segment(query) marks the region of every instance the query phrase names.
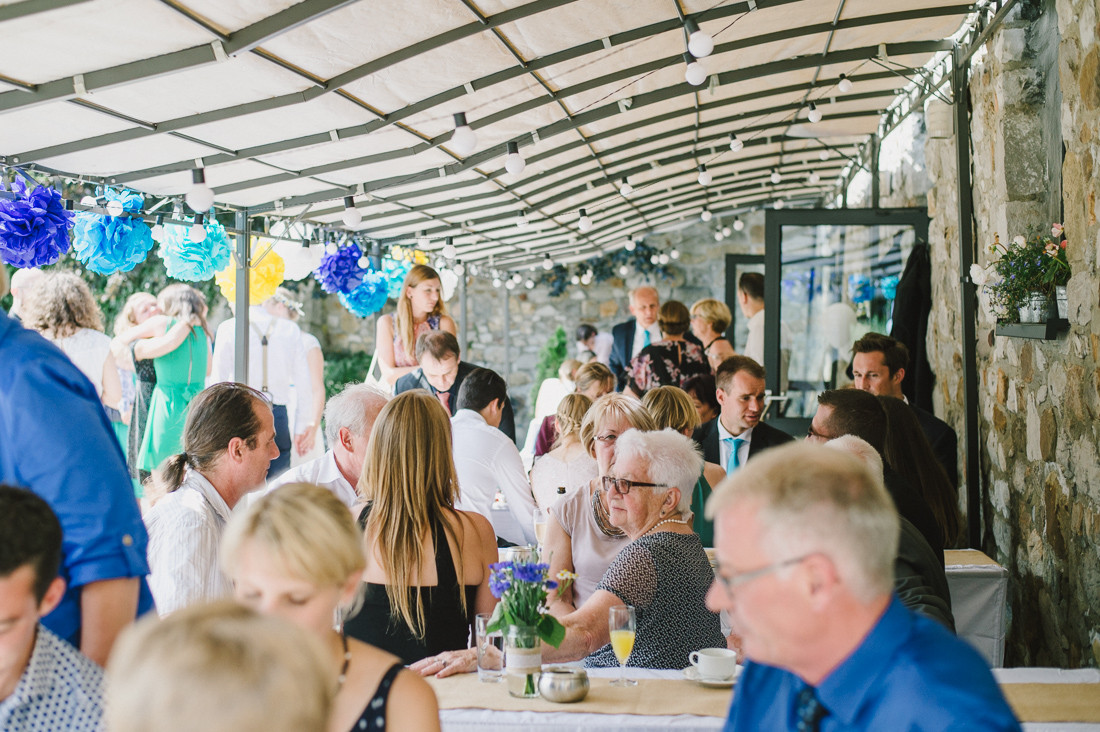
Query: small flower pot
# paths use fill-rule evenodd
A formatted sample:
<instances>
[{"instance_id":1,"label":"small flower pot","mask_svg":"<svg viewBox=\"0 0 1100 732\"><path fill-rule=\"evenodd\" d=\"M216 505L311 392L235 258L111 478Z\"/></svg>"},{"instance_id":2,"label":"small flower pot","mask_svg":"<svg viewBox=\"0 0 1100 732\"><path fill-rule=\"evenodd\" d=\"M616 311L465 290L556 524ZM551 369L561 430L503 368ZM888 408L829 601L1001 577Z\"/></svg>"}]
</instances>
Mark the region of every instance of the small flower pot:
<instances>
[{"instance_id":1,"label":"small flower pot","mask_svg":"<svg viewBox=\"0 0 1100 732\"><path fill-rule=\"evenodd\" d=\"M1021 323L1038 323L1045 322L1047 318L1049 303L1049 298L1044 293L1038 292L1032 292L1026 304L1019 307L1018 311L1019 317Z\"/></svg>"}]
</instances>

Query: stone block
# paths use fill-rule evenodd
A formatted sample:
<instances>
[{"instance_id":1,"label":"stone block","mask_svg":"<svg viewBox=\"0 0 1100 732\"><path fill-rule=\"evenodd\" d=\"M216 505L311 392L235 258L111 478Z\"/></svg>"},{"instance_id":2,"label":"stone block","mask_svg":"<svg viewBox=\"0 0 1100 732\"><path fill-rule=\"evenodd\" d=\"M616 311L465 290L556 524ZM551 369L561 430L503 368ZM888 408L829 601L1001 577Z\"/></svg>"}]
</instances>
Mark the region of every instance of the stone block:
<instances>
[{"instance_id":1,"label":"stone block","mask_svg":"<svg viewBox=\"0 0 1100 732\"><path fill-rule=\"evenodd\" d=\"M1085 325L1089 324L1098 305L1097 284L1093 276L1088 272L1078 272L1071 277L1067 287L1067 297L1068 313L1070 322L1076 325Z\"/></svg>"},{"instance_id":2,"label":"stone block","mask_svg":"<svg viewBox=\"0 0 1100 732\"><path fill-rule=\"evenodd\" d=\"M1082 60L1078 76L1078 85L1082 105L1086 110L1095 111L1100 107L1100 48L1094 45Z\"/></svg>"},{"instance_id":3,"label":"stone block","mask_svg":"<svg viewBox=\"0 0 1100 732\"><path fill-rule=\"evenodd\" d=\"M1052 398L1059 402L1064 394L1066 384L1066 374L1065 369L1060 361L1055 361L1047 373L1047 378Z\"/></svg>"},{"instance_id":4,"label":"stone block","mask_svg":"<svg viewBox=\"0 0 1100 732\"><path fill-rule=\"evenodd\" d=\"M1041 414L1039 420L1039 449L1042 460L1049 462L1054 460L1057 443L1057 430L1054 413L1053 409L1047 408Z\"/></svg>"},{"instance_id":5,"label":"stone block","mask_svg":"<svg viewBox=\"0 0 1100 732\"><path fill-rule=\"evenodd\" d=\"M1042 459L1042 453L1040 447L1040 419L1034 396L1029 394L1027 398L1026 413L1026 442L1025 453L1028 460L1034 461L1038 461Z\"/></svg>"},{"instance_id":6,"label":"stone block","mask_svg":"<svg viewBox=\"0 0 1100 732\"><path fill-rule=\"evenodd\" d=\"M1004 72L999 90L1004 106L1009 107L1024 105L1029 107L1041 104L1043 100L1045 83L1042 73L1038 70L1033 68L1022 68Z\"/></svg>"},{"instance_id":7,"label":"stone block","mask_svg":"<svg viewBox=\"0 0 1100 732\"><path fill-rule=\"evenodd\" d=\"M1005 150L1004 175L1007 195L1009 200L1026 200L1046 190L1046 164L1042 146L1035 143L1043 139L1041 120L1032 114L1005 114L1002 129Z\"/></svg>"}]
</instances>

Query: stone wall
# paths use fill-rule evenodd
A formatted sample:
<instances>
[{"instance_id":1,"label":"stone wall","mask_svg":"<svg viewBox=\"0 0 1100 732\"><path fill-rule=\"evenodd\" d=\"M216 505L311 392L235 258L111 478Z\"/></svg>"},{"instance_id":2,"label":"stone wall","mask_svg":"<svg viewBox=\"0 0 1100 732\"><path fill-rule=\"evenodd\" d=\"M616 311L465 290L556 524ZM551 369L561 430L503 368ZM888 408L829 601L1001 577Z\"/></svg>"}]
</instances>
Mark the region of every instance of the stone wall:
<instances>
[{"instance_id":1,"label":"stone wall","mask_svg":"<svg viewBox=\"0 0 1100 732\"><path fill-rule=\"evenodd\" d=\"M506 376L517 415L517 437L521 442L530 417L528 409L540 351L559 326L565 328L572 351L573 331L581 322L594 324L600 332L610 332L612 326L630 317L627 294L630 288L646 282L636 275L588 285L570 285L562 296L552 298L544 285L528 290L521 285L514 290L496 289L485 277L468 277L467 308L470 317L464 359L494 369ZM703 297L724 298L726 253L763 253L764 229L762 211L741 216L747 226L718 242L714 233L732 224L732 216L725 220L717 216L709 223L696 222L672 232L650 235L645 244L667 251L677 247L682 256L672 264L673 278L654 282L663 300L676 298L688 305ZM319 337L326 349L337 351L373 351L376 315L362 320L351 315L332 297L310 297L312 282L305 284L306 315L303 327ZM511 360L506 363L505 342L504 293L508 293L508 354ZM451 315L459 321L459 299L457 292L448 303ZM392 301L382 312L393 312Z\"/></svg>"},{"instance_id":2,"label":"stone wall","mask_svg":"<svg viewBox=\"0 0 1100 732\"><path fill-rule=\"evenodd\" d=\"M987 265L995 233L1004 241L1064 217L1071 265L1069 332L1050 342L995 336L995 322L985 310L977 315L981 462L983 549L1008 568L1010 619L1005 665L1079 666L1100 664L1100 496L1100 428L1100 310L1097 269L1099 227L1095 217L1100 99L1096 0L1058 0L1054 2L1021 2L974 62L971 83L973 194L979 263ZM933 254L933 313L929 329L930 360L939 377L935 411L963 434L962 352L959 307L957 185L954 139L929 139L925 151L932 187L928 194Z\"/></svg>"}]
</instances>

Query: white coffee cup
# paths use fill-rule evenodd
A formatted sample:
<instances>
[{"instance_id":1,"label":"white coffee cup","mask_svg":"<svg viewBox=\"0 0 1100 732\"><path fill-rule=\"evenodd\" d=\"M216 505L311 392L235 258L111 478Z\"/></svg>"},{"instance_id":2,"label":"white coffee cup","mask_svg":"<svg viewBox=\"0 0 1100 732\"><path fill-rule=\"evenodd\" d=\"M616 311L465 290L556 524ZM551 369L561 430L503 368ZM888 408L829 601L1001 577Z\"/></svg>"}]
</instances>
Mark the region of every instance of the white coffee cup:
<instances>
[{"instance_id":1,"label":"white coffee cup","mask_svg":"<svg viewBox=\"0 0 1100 732\"><path fill-rule=\"evenodd\" d=\"M723 648L706 648L691 653L689 657L692 664L697 670L701 678L712 680L723 680L731 678L736 671L737 655L735 651Z\"/></svg>"}]
</instances>

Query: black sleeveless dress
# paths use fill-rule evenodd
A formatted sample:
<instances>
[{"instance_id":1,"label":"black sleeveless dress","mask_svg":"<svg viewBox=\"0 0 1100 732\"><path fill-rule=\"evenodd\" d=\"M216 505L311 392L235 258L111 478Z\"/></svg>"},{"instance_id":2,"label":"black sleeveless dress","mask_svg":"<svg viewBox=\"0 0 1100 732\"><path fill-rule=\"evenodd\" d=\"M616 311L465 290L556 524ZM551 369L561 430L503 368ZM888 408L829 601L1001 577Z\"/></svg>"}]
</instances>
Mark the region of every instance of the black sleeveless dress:
<instances>
[{"instance_id":1,"label":"black sleeveless dress","mask_svg":"<svg viewBox=\"0 0 1100 732\"><path fill-rule=\"evenodd\" d=\"M359 718L349 732L360 732L364 730L371 732L383 732L386 728L386 711L389 692L397 676L404 667L400 664L394 664L385 674L379 684L372 698L364 709Z\"/></svg>"},{"instance_id":2,"label":"black sleeveless dress","mask_svg":"<svg viewBox=\"0 0 1100 732\"><path fill-rule=\"evenodd\" d=\"M418 639L399 616L391 616L390 607L385 585L368 582L362 607L355 616L345 621L344 632L351 637L396 655L406 664L449 650L467 649L474 615L477 585L459 586L455 565L445 533L441 525L433 525L431 529L433 542L436 549L435 562L437 585L409 588L410 600L414 604L419 594L424 608L426 625L424 637ZM368 504L359 517L360 526L364 528L370 508ZM466 609L463 613L460 593L464 593Z\"/></svg>"}]
</instances>

